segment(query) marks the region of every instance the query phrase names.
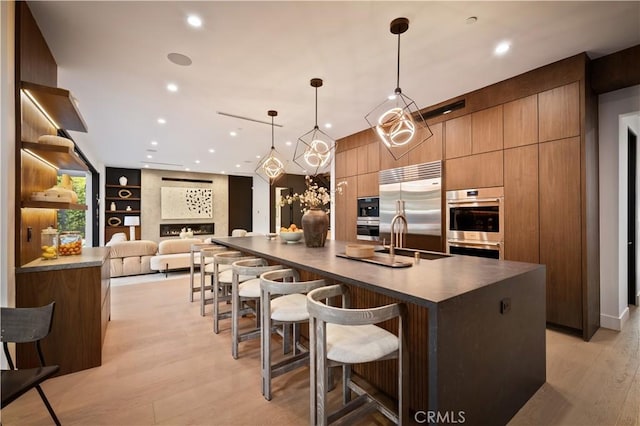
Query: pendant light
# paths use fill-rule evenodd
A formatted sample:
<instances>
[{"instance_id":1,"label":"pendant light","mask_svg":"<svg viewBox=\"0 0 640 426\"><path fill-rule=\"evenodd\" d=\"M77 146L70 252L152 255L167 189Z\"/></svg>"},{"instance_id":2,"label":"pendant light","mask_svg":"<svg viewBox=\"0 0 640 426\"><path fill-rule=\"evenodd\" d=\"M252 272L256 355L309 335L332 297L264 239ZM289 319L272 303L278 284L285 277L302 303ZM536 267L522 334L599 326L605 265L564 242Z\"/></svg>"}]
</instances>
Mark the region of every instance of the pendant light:
<instances>
[{"instance_id":1,"label":"pendant light","mask_svg":"<svg viewBox=\"0 0 640 426\"><path fill-rule=\"evenodd\" d=\"M271 118L271 127L272 131L271 146L269 153L259 162L255 172L263 179L267 181L271 186L285 171L283 162L278 158L278 154L274 146L274 117L277 116L277 111L269 110L268 114Z\"/></svg>"},{"instance_id":2,"label":"pendant light","mask_svg":"<svg viewBox=\"0 0 640 426\"><path fill-rule=\"evenodd\" d=\"M390 25L390 32L398 36L397 72L396 87L393 95L389 96L386 100L365 116L368 123L396 160L407 154L432 136L432 132L420 113L418 107L411 98L403 94L399 84L400 66L400 35L408 30L410 21L406 18L395 18Z\"/></svg>"},{"instance_id":3,"label":"pendant light","mask_svg":"<svg viewBox=\"0 0 640 426\"><path fill-rule=\"evenodd\" d=\"M322 87L324 81L319 78L314 78L310 80L310 85L315 88L315 125L313 129L300 137L299 136L294 154L294 162L305 170L310 175L316 175L322 172L328 171L330 164L332 153L335 148L335 141L325 133L319 129L317 117L317 99L318 87Z\"/></svg>"}]
</instances>

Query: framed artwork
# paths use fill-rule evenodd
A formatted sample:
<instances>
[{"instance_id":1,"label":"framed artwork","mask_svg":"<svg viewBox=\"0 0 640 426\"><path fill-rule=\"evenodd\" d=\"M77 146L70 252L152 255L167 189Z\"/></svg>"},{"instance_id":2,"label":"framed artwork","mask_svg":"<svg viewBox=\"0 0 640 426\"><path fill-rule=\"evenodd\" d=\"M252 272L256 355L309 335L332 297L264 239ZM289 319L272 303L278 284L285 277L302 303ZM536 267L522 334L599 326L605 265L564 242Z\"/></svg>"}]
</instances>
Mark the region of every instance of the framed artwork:
<instances>
[{"instance_id":1,"label":"framed artwork","mask_svg":"<svg viewBox=\"0 0 640 426\"><path fill-rule=\"evenodd\" d=\"M213 196L212 189L200 188L170 187L161 187L161 219L208 219L213 218Z\"/></svg>"}]
</instances>

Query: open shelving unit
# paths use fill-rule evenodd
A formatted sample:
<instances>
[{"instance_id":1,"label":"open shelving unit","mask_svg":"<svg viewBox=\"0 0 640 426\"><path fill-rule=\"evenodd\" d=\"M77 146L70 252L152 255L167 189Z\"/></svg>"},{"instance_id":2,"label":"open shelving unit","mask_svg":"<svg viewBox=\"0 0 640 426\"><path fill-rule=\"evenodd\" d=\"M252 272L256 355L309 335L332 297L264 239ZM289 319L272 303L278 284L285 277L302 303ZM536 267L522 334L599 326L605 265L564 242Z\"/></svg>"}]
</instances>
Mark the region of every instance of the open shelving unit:
<instances>
[{"instance_id":1,"label":"open shelving unit","mask_svg":"<svg viewBox=\"0 0 640 426\"><path fill-rule=\"evenodd\" d=\"M141 216L141 169L130 169L106 167L105 186L105 202L103 203L105 216L105 243L108 242L115 233L124 232L129 239L129 227L124 225L124 217L132 215ZM119 179L122 175L127 178L127 185L119 185ZM136 226L136 239L140 239L141 226ZM128 196L123 196L123 190L127 190ZM115 210L110 210L113 202L115 206ZM130 206L130 210L125 209Z\"/></svg>"}]
</instances>

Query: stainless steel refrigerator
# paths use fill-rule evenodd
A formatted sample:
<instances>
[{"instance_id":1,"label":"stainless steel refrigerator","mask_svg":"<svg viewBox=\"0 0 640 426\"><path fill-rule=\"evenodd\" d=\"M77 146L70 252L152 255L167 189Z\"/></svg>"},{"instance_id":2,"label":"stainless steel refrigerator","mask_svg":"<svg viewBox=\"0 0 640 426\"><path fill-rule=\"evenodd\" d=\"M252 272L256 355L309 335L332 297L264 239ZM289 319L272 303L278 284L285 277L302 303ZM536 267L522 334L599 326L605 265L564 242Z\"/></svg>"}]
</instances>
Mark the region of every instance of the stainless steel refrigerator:
<instances>
[{"instance_id":1,"label":"stainless steel refrigerator","mask_svg":"<svg viewBox=\"0 0 640 426\"><path fill-rule=\"evenodd\" d=\"M379 171L380 223L380 240L386 239L388 245L391 228L391 222L396 213L398 199L404 202L405 214L408 224L407 240L406 247L442 251L442 216L441 212L442 204L442 161L432 162Z\"/></svg>"}]
</instances>

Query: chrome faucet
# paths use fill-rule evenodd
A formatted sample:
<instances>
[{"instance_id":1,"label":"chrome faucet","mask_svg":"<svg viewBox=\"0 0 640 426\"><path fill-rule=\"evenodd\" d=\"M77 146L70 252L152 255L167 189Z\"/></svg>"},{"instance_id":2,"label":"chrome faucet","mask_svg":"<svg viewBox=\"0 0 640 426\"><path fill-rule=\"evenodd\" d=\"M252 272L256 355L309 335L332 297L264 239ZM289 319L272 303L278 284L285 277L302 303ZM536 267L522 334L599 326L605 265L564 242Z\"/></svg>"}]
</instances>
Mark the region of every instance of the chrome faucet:
<instances>
[{"instance_id":1,"label":"chrome faucet","mask_svg":"<svg viewBox=\"0 0 640 426\"><path fill-rule=\"evenodd\" d=\"M402 248L403 246L404 236L407 232L408 227L408 223L406 218L404 214L404 201L398 199L396 206L396 214L393 218L391 222L391 230L389 252L390 256L395 256L395 247ZM396 231L395 227L397 222L400 222L400 230Z\"/></svg>"}]
</instances>

